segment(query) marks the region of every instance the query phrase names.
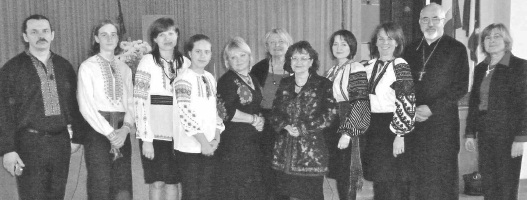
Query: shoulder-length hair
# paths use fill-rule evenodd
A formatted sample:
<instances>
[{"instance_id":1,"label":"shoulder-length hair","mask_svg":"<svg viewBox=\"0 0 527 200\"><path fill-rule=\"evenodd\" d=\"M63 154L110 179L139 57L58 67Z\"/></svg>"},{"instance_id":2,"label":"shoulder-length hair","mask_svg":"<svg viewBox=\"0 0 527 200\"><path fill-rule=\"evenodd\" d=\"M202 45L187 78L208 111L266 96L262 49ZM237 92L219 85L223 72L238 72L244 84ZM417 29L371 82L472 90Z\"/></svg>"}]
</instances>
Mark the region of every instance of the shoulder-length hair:
<instances>
[{"instance_id":1,"label":"shoulder-length hair","mask_svg":"<svg viewBox=\"0 0 527 200\"><path fill-rule=\"evenodd\" d=\"M285 57L286 55L286 62L284 66L287 66L286 71L290 73L294 73L291 66L291 60L294 53L307 54L308 54L313 61L312 65L309 69L309 73L312 74L317 73L318 67L319 69L319 64L318 53L313 48L308 41L299 41L290 46L287 51Z\"/></svg>"},{"instance_id":2,"label":"shoulder-length hair","mask_svg":"<svg viewBox=\"0 0 527 200\"><path fill-rule=\"evenodd\" d=\"M118 37L117 46L114 51L114 54L118 54L121 50L120 46L121 38L121 31L118 24L109 19L106 19L102 20L92 28L90 39L91 41L91 45L89 55L92 56L98 54L100 51L100 45L99 43L95 41L95 36L98 36L100 28L108 24L112 25L116 28Z\"/></svg>"},{"instance_id":3,"label":"shoulder-length hair","mask_svg":"<svg viewBox=\"0 0 527 200\"><path fill-rule=\"evenodd\" d=\"M487 56L491 55L486 51L484 43L485 39L485 37L490 36L492 30L496 30L503 38L505 45L505 50L508 51L512 51L513 41L509 31L505 25L501 23L493 23L488 26L484 29L483 30L480 36L480 43L482 48L481 49L483 53Z\"/></svg>"},{"instance_id":4,"label":"shoulder-length hair","mask_svg":"<svg viewBox=\"0 0 527 200\"><path fill-rule=\"evenodd\" d=\"M345 40L343 41L346 41L350 49L350 52L348 56L347 57L348 59L352 59L356 54L357 50L357 42L356 38L352 32L344 29L342 29L335 32L330 36L329 43L329 47L332 59L336 59L335 55L334 57L333 47L332 49L333 45L336 36L339 36Z\"/></svg>"},{"instance_id":5,"label":"shoulder-length hair","mask_svg":"<svg viewBox=\"0 0 527 200\"><path fill-rule=\"evenodd\" d=\"M291 46L293 44L293 40L291 36L285 29L281 28L275 28L265 34L265 39L264 43L266 47L270 47L269 46L269 37L273 34L277 34L280 38L286 42L287 46ZM268 48L266 48L266 57L270 59L271 58L271 54L269 53Z\"/></svg>"},{"instance_id":6,"label":"shoulder-length hair","mask_svg":"<svg viewBox=\"0 0 527 200\"><path fill-rule=\"evenodd\" d=\"M376 27L371 37L370 46L369 44L370 50L370 57L373 58L377 58L381 57L376 44L377 42L378 36L381 30L384 30L388 37L389 37L396 41L397 45L394 50L393 55L395 58L401 57L404 50L405 42L404 34L402 28L397 24L392 22L388 22L379 25Z\"/></svg>"},{"instance_id":7,"label":"shoulder-length hair","mask_svg":"<svg viewBox=\"0 0 527 200\"><path fill-rule=\"evenodd\" d=\"M178 36L176 41L176 45L173 52L173 58L175 61L176 70L177 69L181 68L183 63L183 55L178 51L180 34L179 28L175 24L174 20L170 18L159 18L152 23L149 28L149 40L152 46L152 50L151 54L154 56L154 61L157 65L162 66L161 57L159 47L154 40L161 33L169 30L173 28Z\"/></svg>"},{"instance_id":8,"label":"shoulder-length hair","mask_svg":"<svg viewBox=\"0 0 527 200\"><path fill-rule=\"evenodd\" d=\"M243 52L248 54L250 59L249 62L249 66L250 68L253 64L253 58L252 53L250 48L243 38L237 36L229 40L225 46L223 56L225 66L229 69L231 68L228 61L229 54L234 50L240 50Z\"/></svg>"}]
</instances>

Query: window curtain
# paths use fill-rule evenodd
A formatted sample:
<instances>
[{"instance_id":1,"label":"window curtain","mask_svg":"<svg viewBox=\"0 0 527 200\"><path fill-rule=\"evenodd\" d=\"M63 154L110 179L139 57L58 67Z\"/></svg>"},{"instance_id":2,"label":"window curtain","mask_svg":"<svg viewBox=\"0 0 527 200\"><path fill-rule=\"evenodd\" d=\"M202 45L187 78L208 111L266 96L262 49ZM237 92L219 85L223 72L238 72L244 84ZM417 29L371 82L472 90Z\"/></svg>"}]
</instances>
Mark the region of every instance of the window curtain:
<instances>
[{"instance_id":1,"label":"window curtain","mask_svg":"<svg viewBox=\"0 0 527 200\"><path fill-rule=\"evenodd\" d=\"M321 64L320 74L324 72L332 65L328 42L330 36L333 32L342 28L350 30L360 39L360 26L356 21L361 18L355 18L352 22L352 16L360 15L360 2L351 0L220 0L215 1L207 0L157 0L153 1L131 0L121 0L124 21L127 32L124 37L134 40L142 38L142 15L169 15L173 16L180 29L180 51L182 51L184 41L194 34L200 33L210 36L212 44L213 57L207 69L211 74L215 72L217 78L226 71L222 57L224 44L232 37L237 36L244 38L251 48L255 63L265 57L264 35L273 28L283 27L292 35L294 42L307 39L318 52ZM114 20L118 17L117 0L1 0L0 5L0 23L3 27L0 34L0 40L3 44L0 53L0 66L24 49L21 36L21 25L24 19L32 14L43 14L49 18L55 31L55 39L52 45L52 50L69 60L75 67L88 57L88 50L90 46L90 30L99 20L108 18Z\"/></svg>"}]
</instances>

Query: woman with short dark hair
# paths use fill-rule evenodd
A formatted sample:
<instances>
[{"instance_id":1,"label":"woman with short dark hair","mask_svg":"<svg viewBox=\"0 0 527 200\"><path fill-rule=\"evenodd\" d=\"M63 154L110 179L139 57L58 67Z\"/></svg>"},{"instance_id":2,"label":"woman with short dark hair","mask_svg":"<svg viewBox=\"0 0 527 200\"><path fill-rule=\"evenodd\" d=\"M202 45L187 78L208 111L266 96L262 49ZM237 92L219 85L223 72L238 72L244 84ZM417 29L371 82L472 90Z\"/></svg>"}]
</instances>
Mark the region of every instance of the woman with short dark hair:
<instances>
[{"instance_id":1,"label":"woman with short dark hair","mask_svg":"<svg viewBox=\"0 0 527 200\"><path fill-rule=\"evenodd\" d=\"M326 131L326 135L329 139L330 163L330 169L329 177L336 179L340 199L347 200L356 198L356 193L362 184L362 176L359 139L367 129L370 122L370 116L369 103L367 93L367 79L365 69L363 65L353 60L357 50L357 41L353 33L347 30L339 30L332 34L329 41L330 52L335 63L333 67L328 70L326 77L333 82L333 97L336 99L338 107L338 116L334 123Z\"/></svg>"},{"instance_id":2,"label":"woman with short dark hair","mask_svg":"<svg viewBox=\"0 0 527 200\"><path fill-rule=\"evenodd\" d=\"M301 41L291 45L286 53L286 57L295 75L283 78L276 93L276 97L273 103L271 122L278 136L274 149L272 167L278 171L278 189L280 194L288 196L292 199L312 199L317 200L324 199L323 190L323 178L328 170L328 153L323 129L329 126L336 114L335 103L332 93L332 82L316 73L319 66L318 54L307 41Z\"/></svg>"}]
</instances>

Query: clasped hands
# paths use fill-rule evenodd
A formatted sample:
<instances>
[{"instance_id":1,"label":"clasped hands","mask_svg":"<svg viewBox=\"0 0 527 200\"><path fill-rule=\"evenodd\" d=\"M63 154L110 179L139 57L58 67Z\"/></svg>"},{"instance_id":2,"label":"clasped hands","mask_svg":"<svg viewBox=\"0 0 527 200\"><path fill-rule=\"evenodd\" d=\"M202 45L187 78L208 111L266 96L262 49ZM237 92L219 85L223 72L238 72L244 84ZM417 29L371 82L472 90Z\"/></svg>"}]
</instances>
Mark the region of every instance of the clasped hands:
<instances>
[{"instance_id":1,"label":"clasped hands","mask_svg":"<svg viewBox=\"0 0 527 200\"><path fill-rule=\"evenodd\" d=\"M132 130L127 126L123 126L119 129L117 129L113 131L113 132L106 136L109 140L112 146L112 148L121 148L124 144L125 141L128 134Z\"/></svg>"},{"instance_id":2,"label":"clasped hands","mask_svg":"<svg viewBox=\"0 0 527 200\"><path fill-rule=\"evenodd\" d=\"M253 119L251 125L255 127L257 131L261 132L262 131L264 126L265 120L263 116L261 116L254 114L256 115L252 115L253 117Z\"/></svg>"}]
</instances>

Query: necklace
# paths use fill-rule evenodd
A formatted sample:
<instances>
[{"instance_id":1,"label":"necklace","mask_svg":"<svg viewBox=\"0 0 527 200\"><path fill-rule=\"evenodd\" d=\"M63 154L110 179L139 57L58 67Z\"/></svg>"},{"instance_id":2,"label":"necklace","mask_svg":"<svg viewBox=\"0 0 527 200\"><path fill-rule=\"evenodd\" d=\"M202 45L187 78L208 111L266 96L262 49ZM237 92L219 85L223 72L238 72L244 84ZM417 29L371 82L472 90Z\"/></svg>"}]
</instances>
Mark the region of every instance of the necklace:
<instances>
[{"instance_id":1,"label":"necklace","mask_svg":"<svg viewBox=\"0 0 527 200\"><path fill-rule=\"evenodd\" d=\"M495 64L491 69L491 65L489 63L487 70L486 71L486 75L484 76L488 76L495 68Z\"/></svg>"},{"instance_id":2,"label":"necklace","mask_svg":"<svg viewBox=\"0 0 527 200\"><path fill-rule=\"evenodd\" d=\"M238 74L239 77L251 87L253 87L252 79L251 79L250 75L243 75L233 70L236 74Z\"/></svg>"},{"instance_id":3,"label":"necklace","mask_svg":"<svg viewBox=\"0 0 527 200\"><path fill-rule=\"evenodd\" d=\"M163 64L162 67L163 69L162 70L165 76L169 79L171 84L175 79L177 76L177 72L178 71L174 70L174 60L169 61L165 59L163 57L159 57L168 64L168 69L169 73L168 75L165 69L165 67Z\"/></svg>"},{"instance_id":4,"label":"necklace","mask_svg":"<svg viewBox=\"0 0 527 200\"><path fill-rule=\"evenodd\" d=\"M269 60L271 67L271 72L273 75L277 75L274 73L274 66L271 59ZM272 76L273 85L276 85L277 83L275 79L274 80L274 76ZM285 74L285 70L284 70L281 78L283 78Z\"/></svg>"},{"instance_id":5,"label":"necklace","mask_svg":"<svg viewBox=\"0 0 527 200\"><path fill-rule=\"evenodd\" d=\"M422 57L423 65L422 69L419 73L419 79L417 80L422 81L423 76L426 72L426 65L428 62L430 58L431 58L437 47L442 38L441 36L438 41L435 45L432 51L426 60L425 59L425 48L422 48Z\"/></svg>"}]
</instances>

